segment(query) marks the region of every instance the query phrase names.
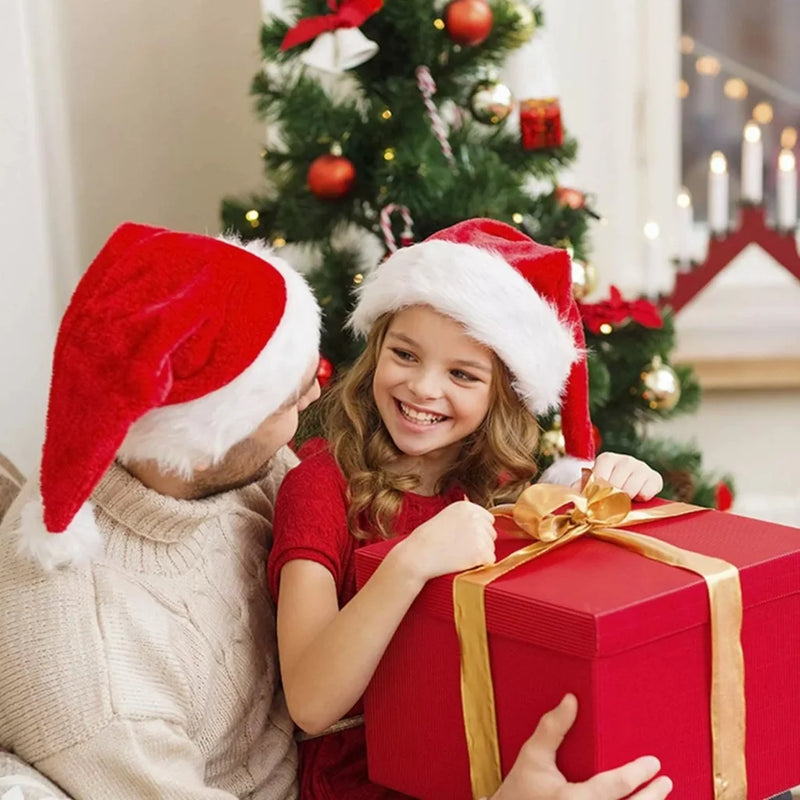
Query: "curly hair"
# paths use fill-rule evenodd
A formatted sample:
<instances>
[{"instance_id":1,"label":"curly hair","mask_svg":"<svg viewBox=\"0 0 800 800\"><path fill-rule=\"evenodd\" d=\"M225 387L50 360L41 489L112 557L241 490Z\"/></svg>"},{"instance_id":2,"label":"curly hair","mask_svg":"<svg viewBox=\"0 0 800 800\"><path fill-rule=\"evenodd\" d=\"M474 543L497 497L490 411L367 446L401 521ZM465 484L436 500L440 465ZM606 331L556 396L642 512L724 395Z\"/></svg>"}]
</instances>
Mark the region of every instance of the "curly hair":
<instances>
[{"instance_id":1,"label":"curly hair","mask_svg":"<svg viewBox=\"0 0 800 800\"><path fill-rule=\"evenodd\" d=\"M357 539L369 539L375 530L382 538L390 538L392 520L400 509L404 493L418 488L419 479L416 475L393 472L387 468L403 456L386 430L374 401L372 383L380 351L393 314L385 314L376 321L367 338L365 349L349 370L342 374L321 400L316 410L333 454L347 482L349 499L348 522L350 530ZM451 468L442 475L435 488L438 493L455 484L463 488L470 500L485 506L514 499L539 471L535 459L540 430L537 422L514 391L509 371L493 352L489 410L481 425L462 442L461 449Z\"/></svg>"}]
</instances>

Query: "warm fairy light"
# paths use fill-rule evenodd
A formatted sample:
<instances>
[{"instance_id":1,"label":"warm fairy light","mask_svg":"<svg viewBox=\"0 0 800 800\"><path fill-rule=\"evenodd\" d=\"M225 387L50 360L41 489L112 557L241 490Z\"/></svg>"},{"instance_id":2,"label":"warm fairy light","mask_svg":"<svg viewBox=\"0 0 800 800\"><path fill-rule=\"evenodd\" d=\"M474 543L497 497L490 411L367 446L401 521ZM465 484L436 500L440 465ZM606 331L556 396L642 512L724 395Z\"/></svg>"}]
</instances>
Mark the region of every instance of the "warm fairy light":
<instances>
[{"instance_id":1,"label":"warm fairy light","mask_svg":"<svg viewBox=\"0 0 800 800\"><path fill-rule=\"evenodd\" d=\"M719 74L721 67L719 60L712 56L701 56L696 61L695 67L698 74L706 76L715 76Z\"/></svg>"},{"instance_id":2,"label":"warm fairy light","mask_svg":"<svg viewBox=\"0 0 800 800\"><path fill-rule=\"evenodd\" d=\"M395 156L395 149L390 147L384 150L383 155L384 160L389 161L394 160Z\"/></svg>"},{"instance_id":3,"label":"warm fairy light","mask_svg":"<svg viewBox=\"0 0 800 800\"><path fill-rule=\"evenodd\" d=\"M725 82L724 89L724 93L728 98L736 100L744 100L748 95L748 87L744 80L737 78L730 78Z\"/></svg>"},{"instance_id":4,"label":"warm fairy light","mask_svg":"<svg viewBox=\"0 0 800 800\"><path fill-rule=\"evenodd\" d=\"M679 47L680 51L683 55L687 55L694 52L695 46L695 42L693 38L687 34L683 34L680 38L679 43Z\"/></svg>"},{"instance_id":5,"label":"warm fairy light","mask_svg":"<svg viewBox=\"0 0 800 800\"><path fill-rule=\"evenodd\" d=\"M279 236L273 239L272 243L276 248L280 248L284 246L285 246L286 242L285 238Z\"/></svg>"},{"instance_id":6,"label":"warm fairy light","mask_svg":"<svg viewBox=\"0 0 800 800\"><path fill-rule=\"evenodd\" d=\"M359 273L358 273L353 276L353 283L357 285L361 284L363 280L363 274Z\"/></svg>"},{"instance_id":7,"label":"warm fairy light","mask_svg":"<svg viewBox=\"0 0 800 800\"><path fill-rule=\"evenodd\" d=\"M658 238L660 234L660 229L658 224L654 221L650 220L644 226L643 231L646 238L650 240L654 240Z\"/></svg>"},{"instance_id":8,"label":"warm fairy light","mask_svg":"<svg viewBox=\"0 0 800 800\"><path fill-rule=\"evenodd\" d=\"M386 108L381 114L381 118L385 120L388 120L392 117L392 113L390 109Z\"/></svg>"},{"instance_id":9,"label":"warm fairy light","mask_svg":"<svg viewBox=\"0 0 800 800\"><path fill-rule=\"evenodd\" d=\"M743 133L744 139L749 142L757 142L761 140L761 130L759 126L756 122L750 121L745 125Z\"/></svg>"},{"instance_id":10,"label":"warm fairy light","mask_svg":"<svg viewBox=\"0 0 800 800\"><path fill-rule=\"evenodd\" d=\"M258 227L259 223L259 218L260 216L258 210L252 209L247 211L245 215L245 219L250 223L252 227Z\"/></svg>"},{"instance_id":11,"label":"warm fairy light","mask_svg":"<svg viewBox=\"0 0 800 800\"><path fill-rule=\"evenodd\" d=\"M689 96L690 92L690 88L689 84L686 80L682 79L677 82L677 95L679 99L685 99Z\"/></svg>"},{"instance_id":12,"label":"warm fairy light","mask_svg":"<svg viewBox=\"0 0 800 800\"><path fill-rule=\"evenodd\" d=\"M260 151L260 155L262 159L266 158L268 154L268 152L265 148Z\"/></svg>"},{"instance_id":13,"label":"warm fairy light","mask_svg":"<svg viewBox=\"0 0 800 800\"><path fill-rule=\"evenodd\" d=\"M767 102L760 102L753 108L752 116L755 121L761 124L767 124L772 121L774 114L772 105Z\"/></svg>"},{"instance_id":14,"label":"warm fairy light","mask_svg":"<svg viewBox=\"0 0 800 800\"><path fill-rule=\"evenodd\" d=\"M436 18L433 22L433 26L438 30L444 30L445 26L445 24L444 20L440 18Z\"/></svg>"},{"instance_id":15,"label":"warm fairy light","mask_svg":"<svg viewBox=\"0 0 800 800\"><path fill-rule=\"evenodd\" d=\"M716 174L724 174L727 170L727 161L724 155L721 151L714 151L710 158L709 167L710 171Z\"/></svg>"},{"instance_id":16,"label":"warm fairy light","mask_svg":"<svg viewBox=\"0 0 800 800\"><path fill-rule=\"evenodd\" d=\"M685 187L680 190L677 196L677 203L678 207L683 208L690 208L692 204L691 197L689 191Z\"/></svg>"},{"instance_id":17,"label":"warm fairy light","mask_svg":"<svg viewBox=\"0 0 800 800\"><path fill-rule=\"evenodd\" d=\"M515 224L521 224L523 220L523 216L521 213L517 212L513 214L512 215L512 219Z\"/></svg>"},{"instance_id":18,"label":"warm fairy light","mask_svg":"<svg viewBox=\"0 0 800 800\"><path fill-rule=\"evenodd\" d=\"M602 334L607 335L613 332L613 328L611 324L607 323L602 323L599 329Z\"/></svg>"},{"instance_id":19,"label":"warm fairy light","mask_svg":"<svg viewBox=\"0 0 800 800\"><path fill-rule=\"evenodd\" d=\"M336 142L330 147L330 154L336 156L342 156L342 148L340 143Z\"/></svg>"},{"instance_id":20,"label":"warm fairy light","mask_svg":"<svg viewBox=\"0 0 800 800\"><path fill-rule=\"evenodd\" d=\"M781 133L780 140L781 148L786 149L792 149L796 146L798 137L798 132L796 128L789 126L783 129Z\"/></svg>"},{"instance_id":21,"label":"warm fairy light","mask_svg":"<svg viewBox=\"0 0 800 800\"><path fill-rule=\"evenodd\" d=\"M778 169L782 172L789 172L794 170L796 165L795 155L789 150L785 149L780 152L778 163Z\"/></svg>"}]
</instances>

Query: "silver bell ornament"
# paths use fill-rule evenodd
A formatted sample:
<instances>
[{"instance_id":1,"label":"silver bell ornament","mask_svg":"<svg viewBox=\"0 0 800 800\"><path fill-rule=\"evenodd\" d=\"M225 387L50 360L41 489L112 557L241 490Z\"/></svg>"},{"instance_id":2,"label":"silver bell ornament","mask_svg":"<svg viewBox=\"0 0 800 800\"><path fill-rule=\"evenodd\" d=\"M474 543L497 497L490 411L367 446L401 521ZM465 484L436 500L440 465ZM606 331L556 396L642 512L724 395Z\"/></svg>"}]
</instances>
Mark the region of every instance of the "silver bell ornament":
<instances>
[{"instance_id":1,"label":"silver bell ornament","mask_svg":"<svg viewBox=\"0 0 800 800\"><path fill-rule=\"evenodd\" d=\"M481 123L495 125L506 119L515 107L515 100L509 88L504 84L490 80L484 80L475 85L469 99L469 106L475 118Z\"/></svg>"}]
</instances>

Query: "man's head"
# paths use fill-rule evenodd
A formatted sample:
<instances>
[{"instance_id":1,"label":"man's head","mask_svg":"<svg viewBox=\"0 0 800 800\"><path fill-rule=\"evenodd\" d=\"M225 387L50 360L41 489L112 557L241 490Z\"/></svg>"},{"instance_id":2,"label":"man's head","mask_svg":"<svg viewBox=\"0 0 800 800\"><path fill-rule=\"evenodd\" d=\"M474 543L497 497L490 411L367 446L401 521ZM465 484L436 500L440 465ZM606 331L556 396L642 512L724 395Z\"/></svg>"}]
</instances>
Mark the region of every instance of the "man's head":
<instances>
[{"instance_id":1,"label":"man's head","mask_svg":"<svg viewBox=\"0 0 800 800\"><path fill-rule=\"evenodd\" d=\"M301 276L259 242L246 244L128 223L116 230L82 278L63 317L55 349L41 475L42 504L31 504L24 510L20 544L34 559L53 565L84 559L99 539L88 497L116 455L125 461L149 461L184 478L220 464L234 447L249 440L252 447L263 427L273 430L283 408L293 417L301 393L308 387L318 359L320 312L309 288ZM276 440L274 436L259 451L263 456Z\"/></svg>"}]
</instances>

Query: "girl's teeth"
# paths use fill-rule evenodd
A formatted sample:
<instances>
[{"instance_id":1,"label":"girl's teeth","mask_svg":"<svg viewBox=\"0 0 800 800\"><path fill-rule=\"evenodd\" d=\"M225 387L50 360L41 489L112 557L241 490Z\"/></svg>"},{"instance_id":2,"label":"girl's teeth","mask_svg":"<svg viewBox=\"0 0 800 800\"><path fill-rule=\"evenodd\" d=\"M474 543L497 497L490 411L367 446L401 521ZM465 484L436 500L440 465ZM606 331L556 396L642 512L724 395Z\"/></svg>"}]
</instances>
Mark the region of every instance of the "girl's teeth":
<instances>
[{"instance_id":1,"label":"girl's teeth","mask_svg":"<svg viewBox=\"0 0 800 800\"><path fill-rule=\"evenodd\" d=\"M419 412L401 403L400 404L401 410L404 416L416 422L419 422L431 424L445 419L445 417L431 414L424 412Z\"/></svg>"}]
</instances>

